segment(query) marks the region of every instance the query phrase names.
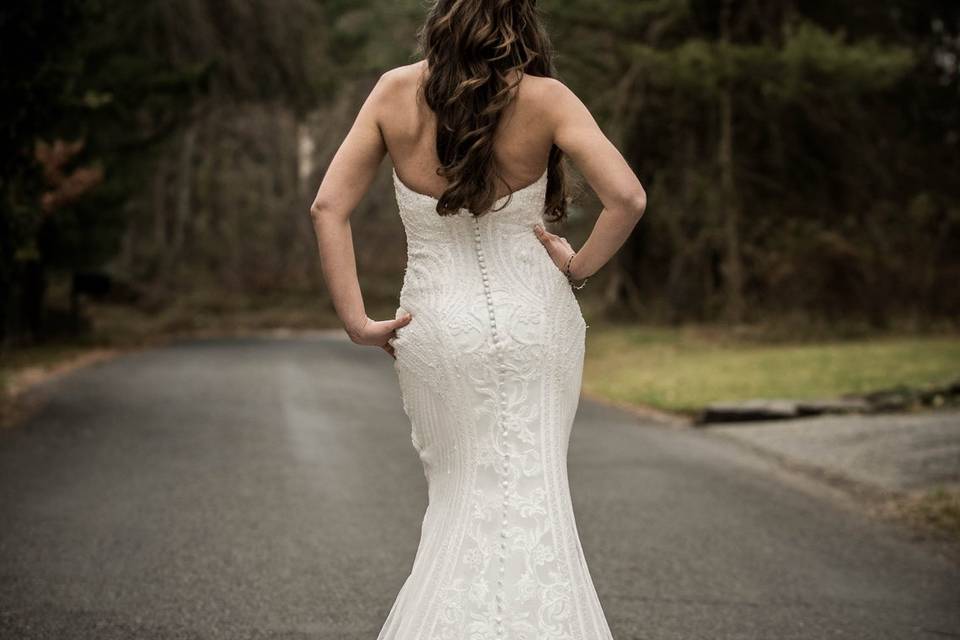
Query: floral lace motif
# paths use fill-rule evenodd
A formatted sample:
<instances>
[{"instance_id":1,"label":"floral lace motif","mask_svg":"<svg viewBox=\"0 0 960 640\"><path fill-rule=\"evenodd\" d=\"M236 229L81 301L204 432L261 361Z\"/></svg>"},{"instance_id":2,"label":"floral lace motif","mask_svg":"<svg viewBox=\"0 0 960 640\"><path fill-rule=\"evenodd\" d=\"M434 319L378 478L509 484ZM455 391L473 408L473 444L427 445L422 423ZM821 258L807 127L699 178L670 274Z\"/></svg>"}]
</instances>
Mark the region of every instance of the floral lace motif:
<instances>
[{"instance_id":1,"label":"floral lace motif","mask_svg":"<svg viewBox=\"0 0 960 640\"><path fill-rule=\"evenodd\" d=\"M392 340L404 409L411 422L411 441L425 468L429 498L414 566L383 627L378 640L605 640L611 637L578 540L566 473L567 443L579 400L586 324L566 277L557 269L532 231L542 220L547 175L496 203L504 208L476 217L464 211L444 218L435 213L435 199L407 188L394 173L397 201L406 232L408 259L397 312L409 311L414 317Z\"/></svg>"}]
</instances>

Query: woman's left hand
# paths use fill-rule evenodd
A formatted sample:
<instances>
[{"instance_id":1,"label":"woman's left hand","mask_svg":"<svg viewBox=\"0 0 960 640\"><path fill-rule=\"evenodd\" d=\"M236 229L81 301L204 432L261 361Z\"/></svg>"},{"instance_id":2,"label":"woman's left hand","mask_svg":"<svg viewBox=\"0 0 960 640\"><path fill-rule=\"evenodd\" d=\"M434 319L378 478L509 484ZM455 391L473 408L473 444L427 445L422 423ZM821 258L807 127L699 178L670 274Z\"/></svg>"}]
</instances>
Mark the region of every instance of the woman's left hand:
<instances>
[{"instance_id":1,"label":"woman's left hand","mask_svg":"<svg viewBox=\"0 0 960 640\"><path fill-rule=\"evenodd\" d=\"M391 357L395 358L394 349L389 341L396 336L396 329L407 325L412 319L412 315L407 313L394 320L377 321L367 317L361 325L356 327L347 327L346 330L352 342L356 344L368 346L376 346L384 349Z\"/></svg>"},{"instance_id":2,"label":"woman's left hand","mask_svg":"<svg viewBox=\"0 0 960 640\"><path fill-rule=\"evenodd\" d=\"M544 246L552 260L558 269L563 272L571 256L576 253L567 240L563 237L552 233L546 230L543 226L538 224L534 228L534 232L536 236Z\"/></svg>"}]
</instances>

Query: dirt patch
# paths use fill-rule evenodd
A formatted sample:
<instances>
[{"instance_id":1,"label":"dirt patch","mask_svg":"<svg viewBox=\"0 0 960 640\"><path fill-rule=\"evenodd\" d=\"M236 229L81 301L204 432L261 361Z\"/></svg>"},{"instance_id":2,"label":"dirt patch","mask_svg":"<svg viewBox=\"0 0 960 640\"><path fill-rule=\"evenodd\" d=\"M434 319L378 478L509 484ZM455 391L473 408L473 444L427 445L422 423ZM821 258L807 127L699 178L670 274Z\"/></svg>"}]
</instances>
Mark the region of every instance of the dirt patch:
<instances>
[{"instance_id":1,"label":"dirt patch","mask_svg":"<svg viewBox=\"0 0 960 640\"><path fill-rule=\"evenodd\" d=\"M7 429L21 423L39 407L41 401L28 392L40 384L56 378L75 370L115 356L122 350L111 348L94 348L51 363L26 366L7 372L5 388L0 393L0 429Z\"/></svg>"},{"instance_id":2,"label":"dirt patch","mask_svg":"<svg viewBox=\"0 0 960 640\"><path fill-rule=\"evenodd\" d=\"M918 530L924 532L931 537L955 544L960 545L960 487L952 486L912 492L888 501L879 507L879 512L884 515L908 522Z\"/></svg>"}]
</instances>

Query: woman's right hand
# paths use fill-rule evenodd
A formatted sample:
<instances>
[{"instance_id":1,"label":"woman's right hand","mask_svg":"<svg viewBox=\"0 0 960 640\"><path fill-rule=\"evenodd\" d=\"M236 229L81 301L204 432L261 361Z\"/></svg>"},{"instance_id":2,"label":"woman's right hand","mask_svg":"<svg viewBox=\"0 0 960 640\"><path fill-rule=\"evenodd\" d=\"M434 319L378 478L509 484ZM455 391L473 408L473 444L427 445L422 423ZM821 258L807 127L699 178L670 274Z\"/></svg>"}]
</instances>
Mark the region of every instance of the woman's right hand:
<instances>
[{"instance_id":1,"label":"woman's right hand","mask_svg":"<svg viewBox=\"0 0 960 640\"><path fill-rule=\"evenodd\" d=\"M384 349L390 356L395 358L394 348L389 341L396 336L396 329L407 325L412 319L412 315L407 313L393 320L377 321L368 317L357 327L344 327L353 343L368 346L376 346Z\"/></svg>"}]
</instances>

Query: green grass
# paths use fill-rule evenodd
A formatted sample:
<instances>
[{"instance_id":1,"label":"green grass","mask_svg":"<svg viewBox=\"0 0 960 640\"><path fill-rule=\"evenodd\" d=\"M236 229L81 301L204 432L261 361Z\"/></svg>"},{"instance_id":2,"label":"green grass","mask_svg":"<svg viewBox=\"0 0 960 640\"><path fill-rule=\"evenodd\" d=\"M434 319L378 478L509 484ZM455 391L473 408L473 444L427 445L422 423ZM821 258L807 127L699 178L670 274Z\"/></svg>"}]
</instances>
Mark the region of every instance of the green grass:
<instances>
[{"instance_id":1,"label":"green grass","mask_svg":"<svg viewBox=\"0 0 960 640\"><path fill-rule=\"evenodd\" d=\"M835 396L850 392L864 392L901 384L910 386L942 383L960 376L960 337L877 337L838 341L765 343L736 336L721 329L697 327L667 328L636 326L590 326L587 331L587 356L583 386L589 391L614 400L691 413L714 401L740 400L757 397L796 399Z\"/></svg>"}]
</instances>

